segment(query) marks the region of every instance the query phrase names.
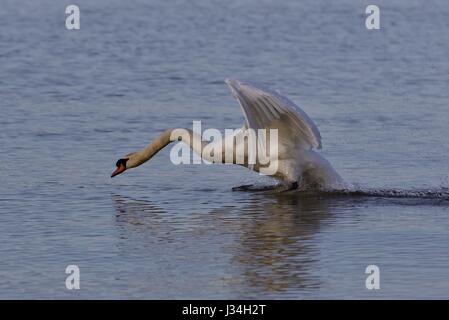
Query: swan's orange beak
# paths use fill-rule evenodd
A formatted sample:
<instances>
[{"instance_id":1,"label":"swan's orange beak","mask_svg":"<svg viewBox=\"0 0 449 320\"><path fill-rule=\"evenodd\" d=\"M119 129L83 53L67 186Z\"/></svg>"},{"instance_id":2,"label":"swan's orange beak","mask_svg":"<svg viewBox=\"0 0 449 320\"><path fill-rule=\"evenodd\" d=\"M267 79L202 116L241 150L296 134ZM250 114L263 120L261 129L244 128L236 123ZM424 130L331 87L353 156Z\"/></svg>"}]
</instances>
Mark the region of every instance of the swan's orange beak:
<instances>
[{"instance_id":1,"label":"swan's orange beak","mask_svg":"<svg viewBox=\"0 0 449 320\"><path fill-rule=\"evenodd\" d=\"M111 178L119 174L123 173L126 169L126 168L123 164L119 164L121 165L117 166L116 170L111 174Z\"/></svg>"}]
</instances>

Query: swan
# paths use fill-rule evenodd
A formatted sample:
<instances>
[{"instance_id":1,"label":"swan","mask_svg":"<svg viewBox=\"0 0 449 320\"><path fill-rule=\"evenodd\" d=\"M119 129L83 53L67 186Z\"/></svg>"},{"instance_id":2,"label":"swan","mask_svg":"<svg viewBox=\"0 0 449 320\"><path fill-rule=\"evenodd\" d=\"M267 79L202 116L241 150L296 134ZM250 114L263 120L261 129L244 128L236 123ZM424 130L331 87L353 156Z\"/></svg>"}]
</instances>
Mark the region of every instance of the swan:
<instances>
[{"instance_id":1,"label":"swan","mask_svg":"<svg viewBox=\"0 0 449 320\"><path fill-rule=\"evenodd\" d=\"M329 162L316 151L322 148L321 135L316 125L303 110L282 94L248 82L231 79L226 79L225 82L238 102L243 112L245 120L244 126L240 130L236 130L233 136L228 136L222 141L213 142L213 144L220 144L223 149L227 148L228 144L224 143L229 138L235 144L239 135L245 134L248 128L256 129L278 129L278 145L277 149L278 155L276 172L272 175L279 183L274 186L258 188L253 185L246 185L232 188L235 190L259 190L274 189L278 191L285 191L295 189L313 189L328 190L342 188L343 180ZM142 149L128 154L116 161L116 168L111 177L117 176L128 169L137 167L149 160L162 149L174 140L171 134L177 129L167 129L149 144ZM202 141L201 136L189 129L184 129L179 138L186 142L192 150L206 160L213 162L209 155L204 152L208 142ZM257 172L260 172L261 167L258 162L251 166L245 157L244 163L237 163ZM223 156L221 163L236 163L234 150L234 156L231 160ZM243 139L244 143L248 142Z\"/></svg>"}]
</instances>

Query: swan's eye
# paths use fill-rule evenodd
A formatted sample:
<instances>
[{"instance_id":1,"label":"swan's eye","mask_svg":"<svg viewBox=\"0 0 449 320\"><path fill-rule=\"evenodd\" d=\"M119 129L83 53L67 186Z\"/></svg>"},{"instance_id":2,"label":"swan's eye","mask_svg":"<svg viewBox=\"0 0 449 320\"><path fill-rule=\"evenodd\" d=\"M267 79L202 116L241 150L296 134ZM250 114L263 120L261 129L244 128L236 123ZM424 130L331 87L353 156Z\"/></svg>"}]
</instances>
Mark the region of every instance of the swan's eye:
<instances>
[{"instance_id":1,"label":"swan's eye","mask_svg":"<svg viewBox=\"0 0 449 320\"><path fill-rule=\"evenodd\" d=\"M128 159L119 159L116 163L116 167L118 167L122 165L125 167L126 167L126 163Z\"/></svg>"}]
</instances>

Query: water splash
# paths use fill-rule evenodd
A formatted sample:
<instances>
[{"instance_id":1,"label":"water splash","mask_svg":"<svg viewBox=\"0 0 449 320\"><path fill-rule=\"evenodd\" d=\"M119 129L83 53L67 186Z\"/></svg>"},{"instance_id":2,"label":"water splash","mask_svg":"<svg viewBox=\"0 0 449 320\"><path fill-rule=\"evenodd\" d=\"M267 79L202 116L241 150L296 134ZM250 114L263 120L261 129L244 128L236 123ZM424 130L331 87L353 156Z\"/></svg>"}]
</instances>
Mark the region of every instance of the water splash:
<instances>
[{"instance_id":1,"label":"water splash","mask_svg":"<svg viewBox=\"0 0 449 320\"><path fill-rule=\"evenodd\" d=\"M338 196L365 197L394 198L407 199L436 199L440 200L449 201L449 188L443 187L423 189L398 189L370 188L366 188L353 186L353 187L345 189L331 190L327 191L323 191L320 193Z\"/></svg>"}]
</instances>

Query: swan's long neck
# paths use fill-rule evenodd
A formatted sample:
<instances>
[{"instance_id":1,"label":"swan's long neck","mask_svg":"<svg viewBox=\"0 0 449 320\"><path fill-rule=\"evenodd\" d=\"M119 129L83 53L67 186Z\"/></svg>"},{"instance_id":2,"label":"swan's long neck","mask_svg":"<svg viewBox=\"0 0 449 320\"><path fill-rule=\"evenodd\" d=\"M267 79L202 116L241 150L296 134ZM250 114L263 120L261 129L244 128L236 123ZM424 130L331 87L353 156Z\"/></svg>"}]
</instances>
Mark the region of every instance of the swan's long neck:
<instances>
[{"instance_id":1,"label":"swan's long neck","mask_svg":"<svg viewBox=\"0 0 449 320\"><path fill-rule=\"evenodd\" d=\"M207 142L202 141L201 136L189 129L175 129L171 128L166 130L162 133L149 144L141 150L133 153L135 160L130 158L129 165L131 167L135 167L140 165L151 159L157 153L173 141L181 140L190 146L190 148L200 156L201 156L203 150L207 143Z\"/></svg>"}]
</instances>

